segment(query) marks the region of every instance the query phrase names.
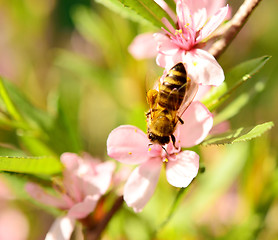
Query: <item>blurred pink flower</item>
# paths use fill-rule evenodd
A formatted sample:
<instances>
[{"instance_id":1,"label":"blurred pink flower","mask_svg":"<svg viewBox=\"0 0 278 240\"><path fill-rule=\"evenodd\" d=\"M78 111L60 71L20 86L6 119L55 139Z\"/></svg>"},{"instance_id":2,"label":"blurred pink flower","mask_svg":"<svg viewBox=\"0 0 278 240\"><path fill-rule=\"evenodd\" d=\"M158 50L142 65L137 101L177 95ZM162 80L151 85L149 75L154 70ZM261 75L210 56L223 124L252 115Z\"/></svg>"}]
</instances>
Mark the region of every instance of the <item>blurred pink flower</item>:
<instances>
[{"instance_id":1,"label":"blurred pink flower","mask_svg":"<svg viewBox=\"0 0 278 240\"><path fill-rule=\"evenodd\" d=\"M20 210L15 207L13 202L9 200L15 200L15 196L13 195L11 190L5 180L4 176L1 176L0 179L0 240L24 240L28 239L29 230L29 226L28 221L26 217Z\"/></svg>"},{"instance_id":2,"label":"blurred pink flower","mask_svg":"<svg viewBox=\"0 0 278 240\"><path fill-rule=\"evenodd\" d=\"M75 219L80 219L84 218L94 210L99 199L107 190L110 184L115 166L115 164L111 162L100 162L87 156L86 158L82 158L73 153L65 153L61 155L61 160L65 167L63 174L63 185L64 189L59 191L59 196L57 197L47 193L38 185L34 183L27 183L26 190L31 196L42 203L56 207L60 209L67 210L67 216L62 218L57 219L48 235L57 236L62 233L66 236L71 235L72 228L60 229L64 224L68 223L68 225L73 224ZM70 239L68 238L52 238L45 238L47 239Z\"/></svg>"},{"instance_id":3,"label":"blurred pink flower","mask_svg":"<svg viewBox=\"0 0 278 240\"><path fill-rule=\"evenodd\" d=\"M166 146L167 154L160 145L153 145L149 148L148 144L150 143L147 135L135 126L125 125L118 127L111 132L107 140L107 147L108 155L120 162L128 164L140 164L130 175L124 187L124 199L128 206L132 207L137 212L141 211L153 194L155 190L163 163L166 165L166 177L169 183L176 187L187 187L197 174L199 166L199 157L195 152L187 150L182 152L180 147L191 147L200 143L207 135L212 127L213 121L212 115L202 103L198 102L193 102L185 112L182 117L185 122L183 125L179 126L175 134L179 148L176 150L171 142Z\"/></svg>"},{"instance_id":4,"label":"blurred pink flower","mask_svg":"<svg viewBox=\"0 0 278 240\"><path fill-rule=\"evenodd\" d=\"M0 239L3 240L26 240L28 239L29 229L30 229L27 218L26 219L25 215L18 210L14 208L9 207L5 206L7 207L1 209L0 212Z\"/></svg>"},{"instance_id":5,"label":"blurred pink flower","mask_svg":"<svg viewBox=\"0 0 278 240\"><path fill-rule=\"evenodd\" d=\"M172 25L166 19L162 19L165 26L167 26L168 30L164 29L164 33L146 34L143 36L137 36L129 48L130 53L135 57L139 59L146 57L150 57L152 54L157 55L156 60L158 65L165 68L168 70L179 62L183 62L186 66L189 77L197 83L205 85L220 85L224 80L224 73L221 67L213 56L206 51L201 49L204 45L203 43L209 36L223 21L226 17L229 10L228 5L220 7L224 5L224 1L215 0L211 1L205 0L178 0L176 5L177 19L177 25L178 29L174 29ZM146 49L153 49L150 51L146 51L142 50L144 44ZM156 47L156 53L154 50Z\"/></svg>"},{"instance_id":6,"label":"blurred pink flower","mask_svg":"<svg viewBox=\"0 0 278 240\"><path fill-rule=\"evenodd\" d=\"M210 132L211 135L215 135L227 132L229 129L230 131L230 122L228 121L224 121L222 122L221 122L218 124L214 126L213 127Z\"/></svg>"}]
</instances>

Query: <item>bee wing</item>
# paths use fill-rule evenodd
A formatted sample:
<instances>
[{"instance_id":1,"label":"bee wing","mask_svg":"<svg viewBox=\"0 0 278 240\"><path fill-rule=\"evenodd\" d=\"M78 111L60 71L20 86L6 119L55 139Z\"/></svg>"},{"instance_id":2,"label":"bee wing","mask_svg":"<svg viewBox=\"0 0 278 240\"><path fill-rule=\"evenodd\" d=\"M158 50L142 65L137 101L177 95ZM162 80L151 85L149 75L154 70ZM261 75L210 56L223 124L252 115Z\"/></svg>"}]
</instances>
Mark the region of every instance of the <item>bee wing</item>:
<instances>
[{"instance_id":1,"label":"bee wing","mask_svg":"<svg viewBox=\"0 0 278 240\"><path fill-rule=\"evenodd\" d=\"M180 118L182 115L189 106L195 97L197 93L198 89L198 84L194 82L189 79L188 78L188 82L186 84L186 90L184 98L180 107L178 110L177 114Z\"/></svg>"}]
</instances>

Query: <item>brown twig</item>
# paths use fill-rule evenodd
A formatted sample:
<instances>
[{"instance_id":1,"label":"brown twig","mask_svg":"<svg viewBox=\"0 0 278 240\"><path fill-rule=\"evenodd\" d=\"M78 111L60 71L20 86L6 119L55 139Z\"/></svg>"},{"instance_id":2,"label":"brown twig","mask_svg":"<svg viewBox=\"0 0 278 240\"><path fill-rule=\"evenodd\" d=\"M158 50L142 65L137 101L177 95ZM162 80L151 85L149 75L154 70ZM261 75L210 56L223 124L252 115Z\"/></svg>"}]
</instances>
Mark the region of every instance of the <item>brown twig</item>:
<instances>
[{"instance_id":1,"label":"brown twig","mask_svg":"<svg viewBox=\"0 0 278 240\"><path fill-rule=\"evenodd\" d=\"M260 2L262 0L245 0L243 4L240 7L234 16L226 25L222 30L222 38L215 42L209 50L210 53L216 58L218 58L226 49L244 25L251 14L256 7Z\"/></svg>"},{"instance_id":2,"label":"brown twig","mask_svg":"<svg viewBox=\"0 0 278 240\"><path fill-rule=\"evenodd\" d=\"M123 203L123 196L119 196L115 201L114 204L110 210L105 216L98 224L95 229L88 229L86 233L86 238L84 239L91 240L96 240L100 239L102 233L105 229L110 220L113 216L121 207Z\"/></svg>"}]
</instances>

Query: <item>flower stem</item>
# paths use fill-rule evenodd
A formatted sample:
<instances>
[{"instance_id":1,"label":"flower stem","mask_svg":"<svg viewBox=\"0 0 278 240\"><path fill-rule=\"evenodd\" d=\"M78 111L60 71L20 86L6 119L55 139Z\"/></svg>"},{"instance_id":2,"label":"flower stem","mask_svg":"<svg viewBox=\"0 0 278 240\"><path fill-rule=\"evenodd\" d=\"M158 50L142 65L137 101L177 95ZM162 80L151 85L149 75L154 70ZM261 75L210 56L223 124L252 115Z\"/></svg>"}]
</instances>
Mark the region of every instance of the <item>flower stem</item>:
<instances>
[{"instance_id":1,"label":"flower stem","mask_svg":"<svg viewBox=\"0 0 278 240\"><path fill-rule=\"evenodd\" d=\"M86 232L86 239L89 240L96 240L100 239L102 233L105 229L111 219L114 215L121 207L123 203L123 196L119 196L115 201L114 204L110 210L98 224L95 228L91 229L88 229Z\"/></svg>"},{"instance_id":2,"label":"flower stem","mask_svg":"<svg viewBox=\"0 0 278 240\"><path fill-rule=\"evenodd\" d=\"M209 51L215 58L219 58L219 56L223 53L233 40L244 25L249 17L253 11L261 1L262 0L245 0L236 13L232 19L227 23L225 27L223 27L221 35L222 35L222 37L212 45Z\"/></svg>"}]
</instances>

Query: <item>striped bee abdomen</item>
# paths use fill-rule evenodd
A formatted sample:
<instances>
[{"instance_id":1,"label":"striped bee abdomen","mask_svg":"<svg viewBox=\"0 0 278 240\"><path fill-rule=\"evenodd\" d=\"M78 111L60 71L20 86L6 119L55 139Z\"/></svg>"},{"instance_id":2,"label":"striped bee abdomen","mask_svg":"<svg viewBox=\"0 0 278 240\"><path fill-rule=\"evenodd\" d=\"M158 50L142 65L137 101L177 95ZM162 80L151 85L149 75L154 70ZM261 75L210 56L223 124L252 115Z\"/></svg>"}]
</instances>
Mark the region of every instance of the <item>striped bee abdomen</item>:
<instances>
[{"instance_id":1,"label":"striped bee abdomen","mask_svg":"<svg viewBox=\"0 0 278 240\"><path fill-rule=\"evenodd\" d=\"M164 79L162 84L161 84L159 88L158 99L159 99L158 103L160 107L165 108L169 110L178 110L184 98L186 90L187 76L186 71L183 64L182 63L178 63L172 68L170 70Z\"/></svg>"}]
</instances>

